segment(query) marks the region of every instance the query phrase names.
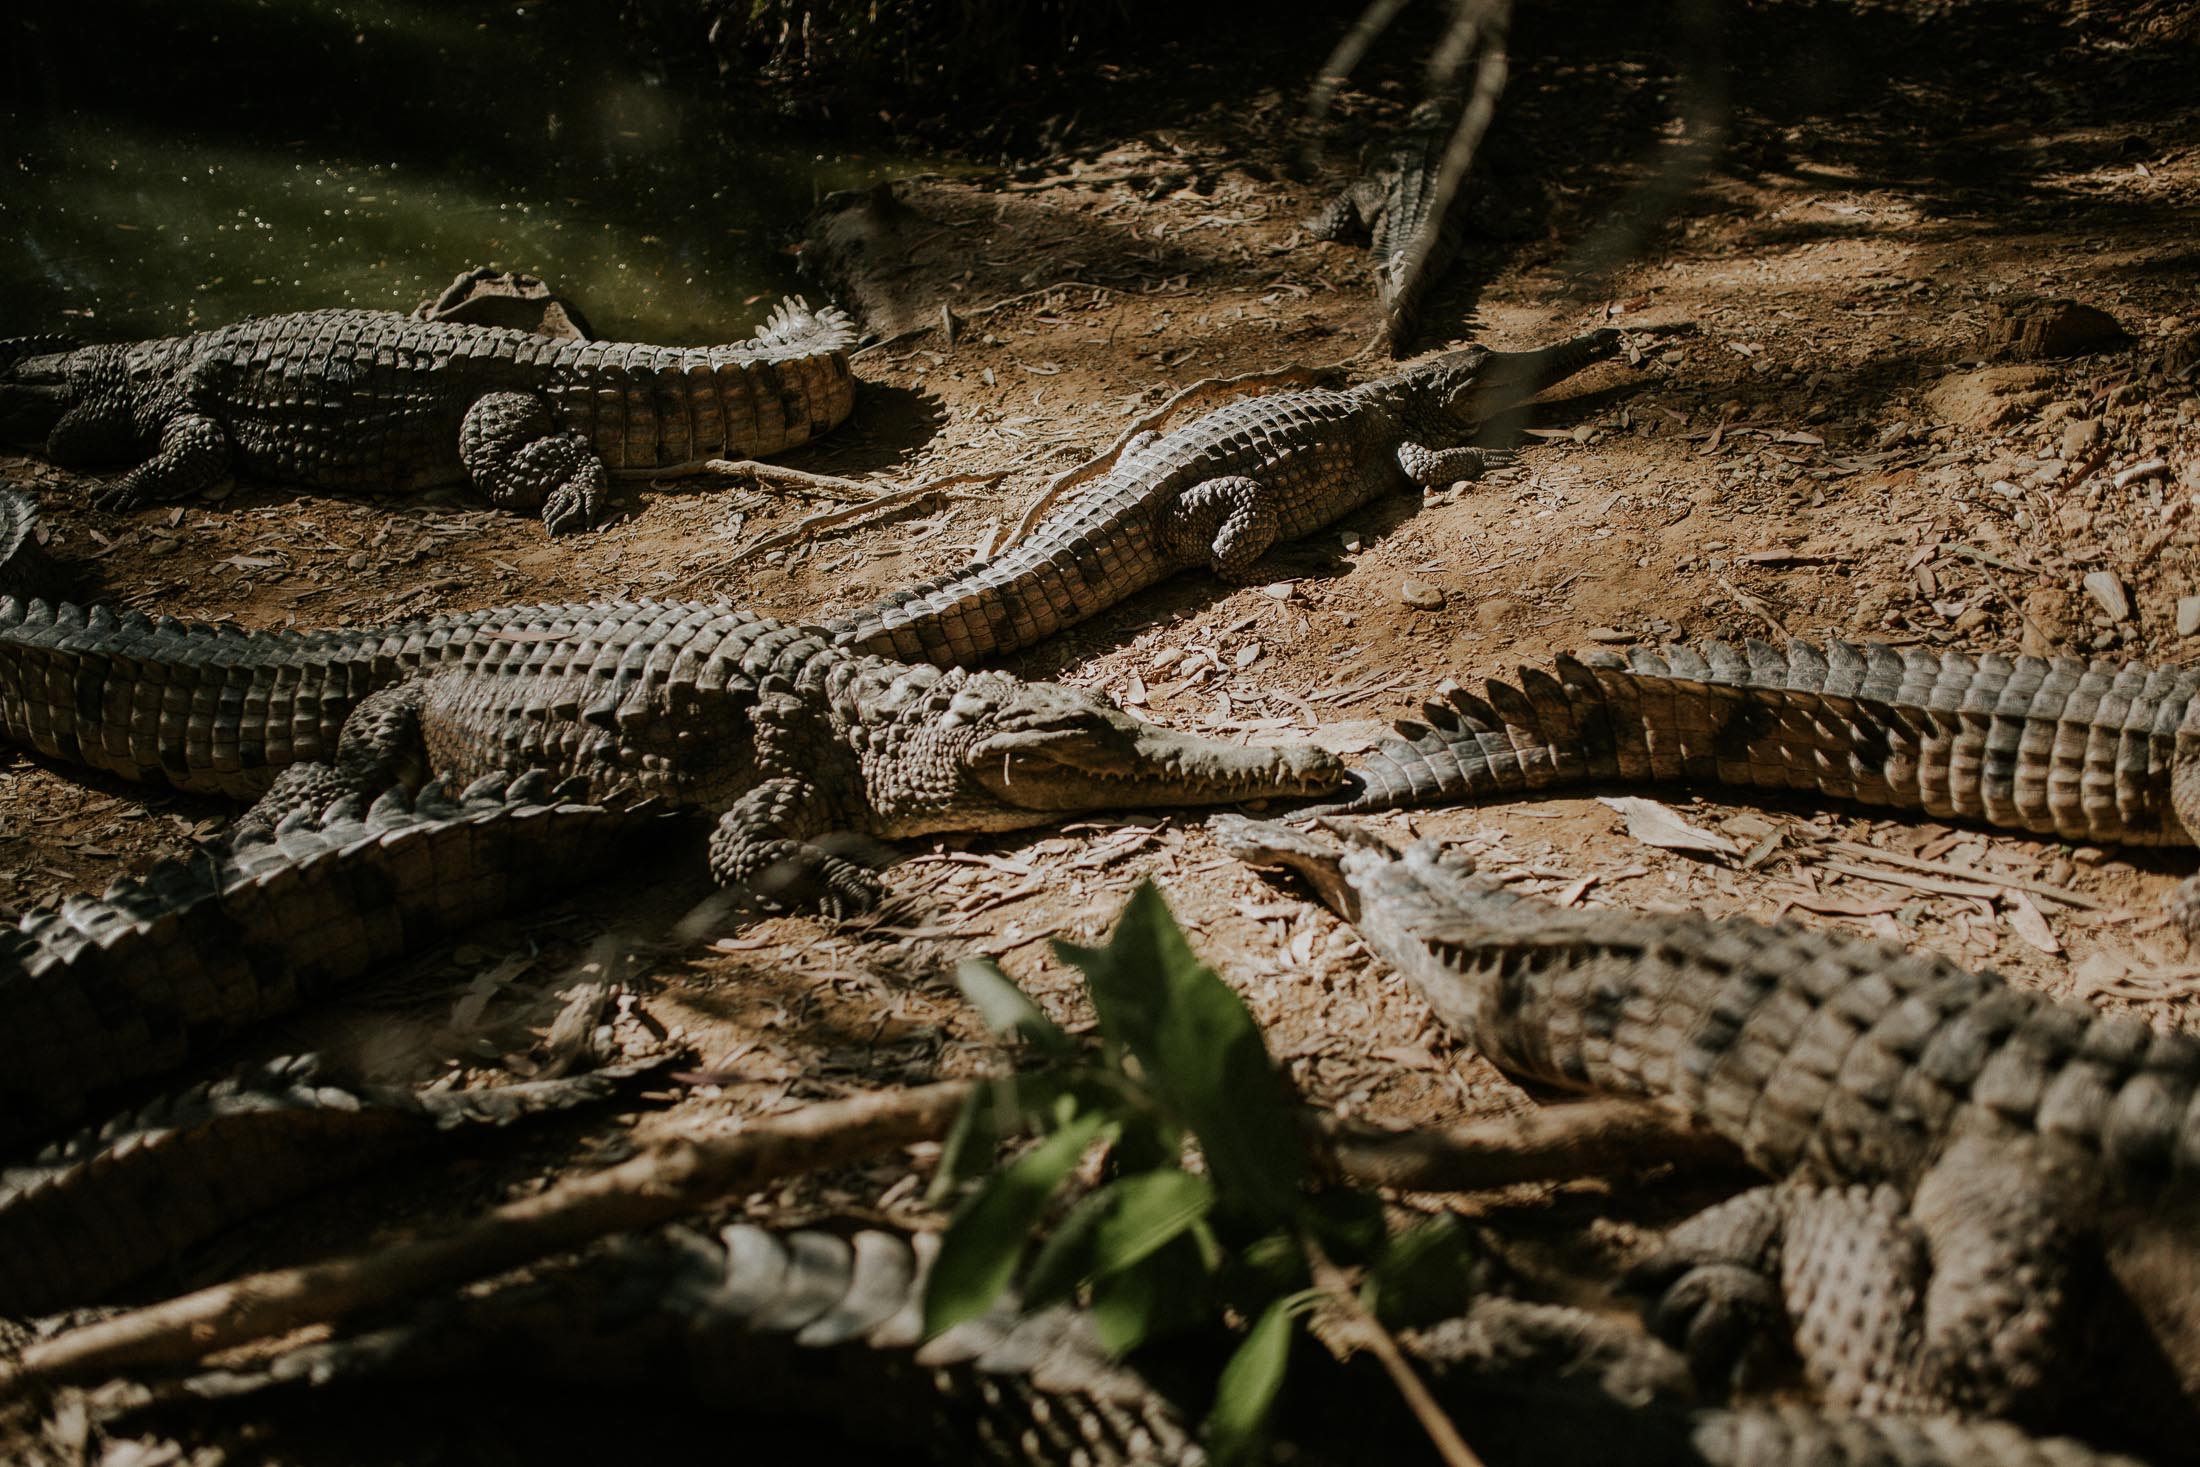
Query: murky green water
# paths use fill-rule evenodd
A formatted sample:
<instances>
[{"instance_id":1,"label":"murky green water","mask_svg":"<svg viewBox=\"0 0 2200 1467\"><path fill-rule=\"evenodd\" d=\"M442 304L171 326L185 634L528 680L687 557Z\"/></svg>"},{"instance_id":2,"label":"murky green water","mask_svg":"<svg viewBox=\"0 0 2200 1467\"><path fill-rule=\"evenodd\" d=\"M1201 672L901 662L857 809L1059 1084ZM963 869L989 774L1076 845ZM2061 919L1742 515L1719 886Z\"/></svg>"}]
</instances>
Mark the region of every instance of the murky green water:
<instances>
[{"instance_id":1,"label":"murky green water","mask_svg":"<svg viewBox=\"0 0 2200 1467\"><path fill-rule=\"evenodd\" d=\"M528 5L398 0L142 0L94 6L38 0L18 19L9 115L0 120L0 335L61 329L91 339L124 339L202 329L251 315L338 305L407 310L477 263L540 274L579 304L598 335L682 344L744 336L782 294L805 289L784 246L822 193L936 166L928 160L840 154L733 113L721 97L665 82L622 36L614 0L540 0Z\"/></svg>"}]
</instances>

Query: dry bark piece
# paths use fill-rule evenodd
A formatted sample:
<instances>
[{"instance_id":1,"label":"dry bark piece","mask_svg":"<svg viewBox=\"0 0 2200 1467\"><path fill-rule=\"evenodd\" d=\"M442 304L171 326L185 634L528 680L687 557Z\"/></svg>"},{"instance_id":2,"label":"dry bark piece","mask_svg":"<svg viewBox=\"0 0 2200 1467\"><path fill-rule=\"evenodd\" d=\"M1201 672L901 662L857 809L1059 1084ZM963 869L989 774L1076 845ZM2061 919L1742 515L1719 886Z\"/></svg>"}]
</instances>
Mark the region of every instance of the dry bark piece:
<instances>
[{"instance_id":1,"label":"dry bark piece","mask_svg":"<svg viewBox=\"0 0 2200 1467\"><path fill-rule=\"evenodd\" d=\"M1983 331L1983 346L1988 356L2005 360L2028 361L2075 356L2127 345L2129 338L2121 324L2107 312L2071 299L2030 299L1997 303L1988 309Z\"/></svg>"}]
</instances>

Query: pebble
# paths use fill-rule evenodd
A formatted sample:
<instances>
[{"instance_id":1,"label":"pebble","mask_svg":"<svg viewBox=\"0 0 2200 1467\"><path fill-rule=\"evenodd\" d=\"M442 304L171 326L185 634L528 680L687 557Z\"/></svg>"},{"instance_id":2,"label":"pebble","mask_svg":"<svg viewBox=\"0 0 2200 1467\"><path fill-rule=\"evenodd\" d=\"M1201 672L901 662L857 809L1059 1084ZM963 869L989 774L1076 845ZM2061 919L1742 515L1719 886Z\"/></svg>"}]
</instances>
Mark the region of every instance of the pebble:
<instances>
[{"instance_id":1,"label":"pebble","mask_svg":"<svg viewBox=\"0 0 2200 1467\"><path fill-rule=\"evenodd\" d=\"M2128 596L2120 580L2112 571L2093 571L2083 578L2083 587L2102 607L2114 622L2129 620L2131 608Z\"/></svg>"},{"instance_id":2,"label":"pebble","mask_svg":"<svg viewBox=\"0 0 2200 1467\"><path fill-rule=\"evenodd\" d=\"M1630 644L1637 639L1623 631L1611 627L1599 626L1587 629L1586 636L1589 641L1601 644L1612 645Z\"/></svg>"},{"instance_id":3,"label":"pebble","mask_svg":"<svg viewBox=\"0 0 2200 1467\"><path fill-rule=\"evenodd\" d=\"M1348 553L1357 553L1362 549L1363 541L1360 533L1355 530L1348 529L1340 532L1339 538L1343 550Z\"/></svg>"},{"instance_id":4,"label":"pebble","mask_svg":"<svg viewBox=\"0 0 2200 1467\"><path fill-rule=\"evenodd\" d=\"M2176 628L2178 635L2189 637L2200 631L2200 596L2186 596L2179 598L2176 608Z\"/></svg>"},{"instance_id":5,"label":"pebble","mask_svg":"<svg viewBox=\"0 0 2200 1467\"><path fill-rule=\"evenodd\" d=\"M1403 604L1420 609L1433 610L1442 608L1445 604L1445 596L1441 589L1424 581L1408 578L1402 582L1397 595Z\"/></svg>"},{"instance_id":6,"label":"pebble","mask_svg":"<svg viewBox=\"0 0 2200 1467\"><path fill-rule=\"evenodd\" d=\"M1292 600L1296 593L1296 583L1286 581L1267 584L1261 588L1262 594L1279 601Z\"/></svg>"}]
</instances>

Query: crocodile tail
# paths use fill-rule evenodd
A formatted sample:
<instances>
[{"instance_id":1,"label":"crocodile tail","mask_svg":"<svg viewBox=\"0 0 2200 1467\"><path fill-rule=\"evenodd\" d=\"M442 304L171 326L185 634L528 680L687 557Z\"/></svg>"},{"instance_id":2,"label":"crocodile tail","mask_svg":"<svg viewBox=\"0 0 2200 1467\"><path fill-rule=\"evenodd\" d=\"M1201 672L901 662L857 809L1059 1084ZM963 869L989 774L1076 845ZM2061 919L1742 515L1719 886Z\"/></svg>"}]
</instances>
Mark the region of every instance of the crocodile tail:
<instances>
[{"instance_id":1,"label":"crocodile tail","mask_svg":"<svg viewBox=\"0 0 2200 1467\"><path fill-rule=\"evenodd\" d=\"M205 1396L410 1379L445 1383L489 1371L601 1382L605 1376L684 1388L718 1408L896 1448L922 1443L933 1460L1051 1463L1122 1467L1137 1463L1203 1464L1196 1424L1174 1398L1104 1349L1088 1314L1064 1305L1025 1314L1010 1297L982 1316L925 1339L923 1298L937 1235L888 1233L877 1229L773 1231L738 1222L714 1236L683 1224L615 1240L571 1266L543 1269L528 1281L427 1302L370 1331L302 1345L271 1359L243 1363L198 1378Z\"/></svg>"},{"instance_id":2,"label":"crocodile tail","mask_svg":"<svg viewBox=\"0 0 2200 1467\"><path fill-rule=\"evenodd\" d=\"M68 594L76 577L46 554L38 534L38 504L35 496L17 489L0 490L0 595L28 600L35 597L55 599Z\"/></svg>"},{"instance_id":3,"label":"crocodile tail","mask_svg":"<svg viewBox=\"0 0 2200 1467\"><path fill-rule=\"evenodd\" d=\"M649 1065L628 1063L570 1077L455 1090L362 1086L328 1074L317 1055L282 1057L170 1094L47 1148L34 1161L0 1171L0 1316L33 1315L90 1302L246 1217L460 1127L496 1127L603 1099ZM68 1239L100 1238L98 1247L72 1246ZM178 1177L190 1178L190 1195L177 1196Z\"/></svg>"},{"instance_id":4,"label":"crocodile tail","mask_svg":"<svg viewBox=\"0 0 2200 1467\"><path fill-rule=\"evenodd\" d=\"M802 296L789 296L774 307L767 320L755 333L749 345L788 353L817 354L845 351L853 347L862 334L851 318L837 306L827 305L812 309Z\"/></svg>"},{"instance_id":5,"label":"crocodile tail","mask_svg":"<svg viewBox=\"0 0 2200 1467\"><path fill-rule=\"evenodd\" d=\"M1557 661L1554 674L1525 669L1517 686L1493 680L1482 697L1461 688L1426 706L1423 721L1402 723L1351 778L1345 798L1314 813L1356 812L1520 795L1594 781L1657 782L1795 790L2081 840L2144 844L2189 842L2169 803L2176 734L2200 686L2200 675L2181 669L2057 659L1984 657L1877 646L1713 642Z\"/></svg>"}]
</instances>

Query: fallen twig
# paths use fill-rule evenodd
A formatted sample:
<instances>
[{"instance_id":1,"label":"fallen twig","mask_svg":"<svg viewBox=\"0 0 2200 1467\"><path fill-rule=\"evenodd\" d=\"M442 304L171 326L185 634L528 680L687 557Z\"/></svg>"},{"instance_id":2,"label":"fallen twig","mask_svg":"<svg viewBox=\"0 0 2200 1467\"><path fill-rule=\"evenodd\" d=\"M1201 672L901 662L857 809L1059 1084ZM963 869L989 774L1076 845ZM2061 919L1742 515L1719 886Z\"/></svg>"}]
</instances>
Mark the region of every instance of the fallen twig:
<instances>
[{"instance_id":1,"label":"fallen twig","mask_svg":"<svg viewBox=\"0 0 2200 1467\"><path fill-rule=\"evenodd\" d=\"M1063 289L1078 288L1118 294L1120 287L1069 278L994 301L966 312L953 312L943 305L942 321L929 321L869 344L849 354L851 361L880 350L907 342L941 329L948 322L967 322Z\"/></svg>"},{"instance_id":2,"label":"fallen twig","mask_svg":"<svg viewBox=\"0 0 2200 1467\"><path fill-rule=\"evenodd\" d=\"M2110 904L2067 888L2036 879L2004 874L1880 850L1859 843L1835 840L1827 843L1827 848L1837 854L1909 870L1953 877L1961 880L2023 891L2070 906L2097 911L2110 910Z\"/></svg>"},{"instance_id":3,"label":"fallen twig","mask_svg":"<svg viewBox=\"0 0 2200 1467\"><path fill-rule=\"evenodd\" d=\"M1314 368L1293 366L1223 378L1207 378L1183 388L1161 406L1132 424L1109 450L1056 475L1026 511L1002 543L1001 549L1020 541L1068 490L1107 471L1117 462L1129 443L1140 434L1155 430L1188 404L1208 401L1221 396L1238 396L1248 385L1267 389L1316 385L1328 379L1345 364L1341 362Z\"/></svg>"},{"instance_id":4,"label":"fallen twig","mask_svg":"<svg viewBox=\"0 0 2200 1467\"><path fill-rule=\"evenodd\" d=\"M1300 1241L1313 1280L1356 1341L1375 1356L1447 1467L1482 1467L1482 1463L1406 1359L1392 1334L1361 1301L1352 1281L1332 1262L1311 1232L1301 1232Z\"/></svg>"},{"instance_id":5,"label":"fallen twig","mask_svg":"<svg viewBox=\"0 0 2200 1467\"><path fill-rule=\"evenodd\" d=\"M873 491L871 486L857 480L811 473L776 464L749 459L734 460L712 459L703 464L705 471L716 474L748 476L764 484L824 498L843 500L868 497Z\"/></svg>"},{"instance_id":6,"label":"fallen twig","mask_svg":"<svg viewBox=\"0 0 2200 1467\"><path fill-rule=\"evenodd\" d=\"M868 522L876 515L907 508L957 485L974 483L992 485L1006 476L1006 470L952 475L917 485L889 491L840 508L813 513L790 527L764 536L742 549L739 554L744 558L802 540L824 529L839 526L853 527Z\"/></svg>"},{"instance_id":7,"label":"fallen twig","mask_svg":"<svg viewBox=\"0 0 2200 1467\"><path fill-rule=\"evenodd\" d=\"M1425 1192L1472 1191L1664 1164L1719 1164L1739 1159L1733 1144L1639 1101L1582 1101L1438 1130L1394 1131L1323 1114L1315 1121L1323 1160L1353 1183Z\"/></svg>"},{"instance_id":8,"label":"fallen twig","mask_svg":"<svg viewBox=\"0 0 2200 1467\"><path fill-rule=\"evenodd\" d=\"M127 1313L28 1346L14 1370L0 1375L0 1396L37 1381L89 1377L128 1367L190 1362L206 1354L438 1288L451 1287L621 1231L663 1222L785 1177L846 1163L896 1147L946 1136L974 1082L954 1081L818 1104L789 1116L754 1122L729 1135L664 1139L621 1165L561 1182L536 1196L506 1205L451 1234L384 1246L371 1253L257 1274Z\"/></svg>"}]
</instances>

